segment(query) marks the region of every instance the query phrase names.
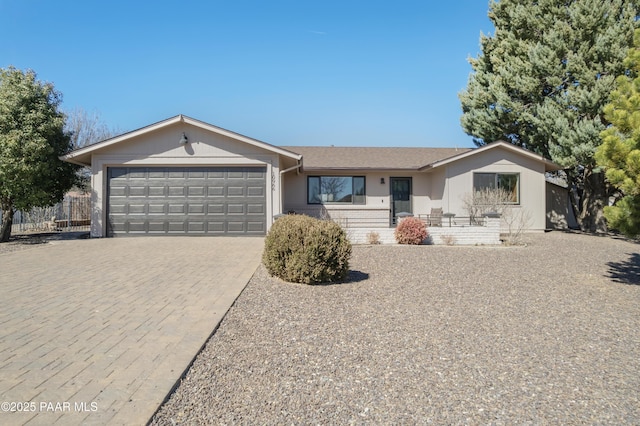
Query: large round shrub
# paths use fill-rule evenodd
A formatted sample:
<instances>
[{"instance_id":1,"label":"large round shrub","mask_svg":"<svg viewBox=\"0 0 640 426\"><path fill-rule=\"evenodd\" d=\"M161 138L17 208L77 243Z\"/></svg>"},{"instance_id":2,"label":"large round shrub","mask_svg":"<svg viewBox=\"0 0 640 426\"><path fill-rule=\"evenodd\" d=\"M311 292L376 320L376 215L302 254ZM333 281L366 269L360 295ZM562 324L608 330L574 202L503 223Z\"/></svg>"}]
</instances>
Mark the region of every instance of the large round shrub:
<instances>
[{"instance_id":1,"label":"large round shrub","mask_svg":"<svg viewBox=\"0 0 640 426\"><path fill-rule=\"evenodd\" d=\"M262 260L269 273L286 281L310 284L341 281L347 277L351 252L351 245L347 238L345 231L337 224L331 221L317 219L303 215L287 215L276 220L265 238L265 247Z\"/></svg>"},{"instance_id":2,"label":"large round shrub","mask_svg":"<svg viewBox=\"0 0 640 426\"><path fill-rule=\"evenodd\" d=\"M415 217L408 217L401 220L397 226L395 232L396 241L400 244L406 244L419 245L427 238L428 234L425 223L421 220Z\"/></svg>"}]
</instances>

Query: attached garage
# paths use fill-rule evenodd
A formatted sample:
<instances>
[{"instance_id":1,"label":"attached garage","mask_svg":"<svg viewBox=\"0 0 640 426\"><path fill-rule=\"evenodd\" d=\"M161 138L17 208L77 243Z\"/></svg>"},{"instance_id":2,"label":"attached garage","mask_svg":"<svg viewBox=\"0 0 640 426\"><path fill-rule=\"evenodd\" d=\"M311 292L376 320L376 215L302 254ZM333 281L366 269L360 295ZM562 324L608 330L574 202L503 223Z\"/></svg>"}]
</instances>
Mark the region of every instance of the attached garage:
<instances>
[{"instance_id":1,"label":"attached garage","mask_svg":"<svg viewBox=\"0 0 640 426\"><path fill-rule=\"evenodd\" d=\"M282 211L282 174L301 168L302 155L185 116L180 115L71 152L60 159L90 168L92 194L91 237L174 235L199 236L264 236L275 219Z\"/></svg>"},{"instance_id":2,"label":"attached garage","mask_svg":"<svg viewBox=\"0 0 640 426\"><path fill-rule=\"evenodd\" d=\"M266 231L266 167L109 167L108 172L108 236L160 234L164 235L264 235Z\"/></svg>"}]
</instances>

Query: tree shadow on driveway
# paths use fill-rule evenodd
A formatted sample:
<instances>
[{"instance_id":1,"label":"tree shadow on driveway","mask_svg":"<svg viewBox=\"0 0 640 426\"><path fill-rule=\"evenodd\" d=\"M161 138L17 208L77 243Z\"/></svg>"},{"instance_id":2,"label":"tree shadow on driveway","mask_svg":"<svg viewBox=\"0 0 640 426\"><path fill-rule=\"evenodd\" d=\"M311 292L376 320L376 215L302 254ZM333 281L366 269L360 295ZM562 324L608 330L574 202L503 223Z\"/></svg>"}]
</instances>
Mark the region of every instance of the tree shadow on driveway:
<instances>
[{"instance_id":1,"label":"tree shadow on driveway","mask_svg":"<svg viewBox=\"0 0 640 426\"><path fill-rule=\"evenodd\" d=\"M615 282L625 284L640 285L640 254L636 253L631 253L628 260L619 262L608 262L607 265L609 268L609 277Z\"/></svg>"}]
</instances>

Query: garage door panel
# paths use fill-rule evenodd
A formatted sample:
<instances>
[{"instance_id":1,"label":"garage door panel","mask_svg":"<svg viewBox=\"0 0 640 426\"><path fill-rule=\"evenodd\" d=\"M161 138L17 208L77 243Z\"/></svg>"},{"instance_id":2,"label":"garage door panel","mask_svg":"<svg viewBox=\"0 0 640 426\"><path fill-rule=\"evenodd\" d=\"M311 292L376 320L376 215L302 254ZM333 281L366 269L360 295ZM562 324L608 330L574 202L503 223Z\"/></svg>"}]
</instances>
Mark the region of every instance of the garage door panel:
<instances>
[{"instance_id":1,"label":"garage door panel","mask_svg":"<svg viewBox=\"0 0 640 426\"><path fill-rule=\"evenodd\" d=\"M194 214L204 215L205 211L205 207L204 204L189 204L188 207L188 213L190 216Z\"/></svg>"},{"instance_id":2,"label":"garage door panel","mask_svg":"<svg viewBox=\"0 0 640 426\"><path fill-rule=\"evenodd\" d=\"M171 197L182 197L186 196L186 188L183 186L169 186L168 189L168 196Z\"/></svg>"},{"instance_id":3,"label":"garage door panel","mask_svg":"<svg viewBox=\"0 0 640 426\"><path fill-rule=\"evenodd\" d=\"M227 187L227 196L230 197L244 197L245 195L245 187L241 186L231 186Z\"/></svg>"},{"instance_id":4,"label":"garage door panel","mask_svg":"<svg viewBox=\"0 0 640 426\"><path fill-rule=\"evenodd\" d=\"M151 180L162 179L166 179L167 175L167 171L162 169L149 168L148 171L147 178Z\"/></svg>"},{"instance_id":5,"label":"garage door panel","mask_svg":"<svg viewBox=\"0 0 640 426\"><path fill-rule=\"evenodd\" d=\"M188 223L188 232L191 233L204 233L205 229L205 222L199 222L191 220Z\"/></svg>"},{"instance_id":6,"label":"garage door panel","mask_svg":"<svg viewBox=\"0 0 640 426\"><path fill-rule=\"evenodd\" d=\"M141 169L131 170L130 168L130 172L128 174L128 179L146 179L146 175L147 171L143 169Z\"/></svg>"},{"instance_id":7,"label":"garage door panel","mask_svg":"<svg viewBox=\"0 0 640 426\"><path fill-rule=\"evenodd\" d=\"M129 186L129 189L128 196L133 197L137 196L141 196L143 197L147 195L147 186Z\"/></svg>"},{"instance_id":8,"label":"garage door panel","mask_svg":"<svg viewBox=\"0 0 640 426\"><path fill-rule=\"evenodd\" d=\"M244 173L246 173L242 170L234 171L229 170L228 173L227 178L230 179L244 179L245 177Z\"/></svg>"},{"instance_id":9,"label":"garage door panel","mask_svg":"<svg viewBox=\"0 0 640 426\"><path fill-rule=\"evenodd\" d=\"M193 196L200 197L204 197L206 191L204 185L200 186L200 185L196 186L189 186L187 192L188 196L191 197L195 197Z\"/></svg>"},{"instance_id":10,"label":"garage door panel","mask_svg":"<svg viewBox=\"0 0 640 426\"><path fill-rule=\"evenodd\" d=\"M207 231L208 233L217 234L224 234L225 232L225 222L223 221L217 221L209 220L207 223Z\"/></svg>"},{"instance_id":11,"label":"garage door panel","mask_svg":"<svg viewBox=\"0 0 640 426\"><path fill-rule=\"evenodd\" d=\"M167 230L165 221L158 221L150 220L146 223L148 223L148 232L152 234L154 233L159 234L166 234Z\"/></svg>"},{"instance_id":12,"label":"garage door panel","mask_svg":"<svg viewBox=\"0 0 640 426\"><path fill-rule=\"evenodd\" d=\"M125 229L130 233L146 233L147 231L146 222L144 221L130 221L132 220L125 222Z\"/></svg>"},{"instance_id":13,"label":"garage door panel","mask_svg":"<svg viewBox=\"0 0 640 426\"><path fill-rule=\"evenodd\" d=\"M115 181L124 177L126 179L127 172L127 168L110 168L109 170L111 175L111 179Z\"/></svg>"},{"instance_id":14,"label":"garage door panel","mask_svg":"<svg viewBox=\"0 0 640 426\"><path fill-rule=\"evenodd\" d=\"M163 204L148 203L148 214L151 215L163 215L167 213L167 205L163 203Z\"/></svg>"},{"instance_id":15,"label":"garage door panel","mask_svg":"<svg viewBox=\"0 0 640 426\"><path fill-rule=\"evenodd\" d=\"M109 223L112 228L113 229L121 232L126 231L126 222L124 218L124 216L120 217L112 217Z\"/></svg>"},{"instance_id":16,"label":"garage door panel","mask_svg":"<svg viewBox=\"0 0 640 426\"><path fill-rule=\"evenodd\" d=\"M223 203L209 203L207 207L207 211L209 215L222 215L226 213L225 207L227 206Z\"/></svg>"},{"instance_id":17,"label":"garage door panel","mask_svg":"<svg viewBox=\"0 0 640 426\"><path fill-rule=\"evenodd\" d=\"M208 186L207 191L207 195L210 197L224 197L224 193L225 187L223 186L219 186L215 185L217 186Z\"/></svg>"},{"instance_id":18,"label":"garage door panel","mask_svg":"<svg viewBox=\"0 0 640 426\"><path fill-rule=\"evenodd\" d=\"M245 213L245 204L232 203L228 203L226 211L227 215L244 215Z\"/></svg>"},{"instance_id":19,"label":"garage door panel","mask_svg":"<svg viewBox=\"0 0 640 426\"><path fill-rule=\"evenodd\" d=\"M147 211L147 204L129 204L128 206L127 213L130 215L146 215Z\"/></svg>"},{"instance_id":20,"label":"garage door panel","mask_svg":"<svg viewBox=\"0 0 640 426\"><path fill-rule=\"evenodd\" d=\"M167 193L167 188L163 185L161 186L150 186L148 189L148 196L151 197L165 197Z\"/></svg>"},{"instance_id":21,"label":"garage door panel","mask_svg":"<svg viewBox=\"0 0 640 426\"><path fill-rule=\"evenodd\" d=\"M243 234L264 234L266 230L266 175L264 167L197 167L193 168L177 167L158 167L134 168L119 167L109 168L108 197L109 232L113 235L176 234L194 235Z\"/></svg>"},{"instance_id":22,"label":"garage door panel","mask_svg":"<svg viewBox=\"0 0 640 426\"><path fill-rule=\"evenodd\" d=\"M247 204L246 207L247 208L246 213L248 215L263 215L266 213L264 204Z\"/></svg>"},{"instance_id":23,"label":"garage door panel","mask_svg":"<svg viewBox=\"0 0 640 426\"><path fill-rule=\"evenodd\" d=\"M245 233L246 230L244 221L228 221L227 224L227 233Z\"/></svg>"},{"instance_id":24,"label":"garage door panel","mask_svg":"<svg viewBox=\"0 0 640 426\"><path fill-rule=\"evenodd\" d=\"M249 186L251 187L247 187L247 197L264 197L265 195L265 190L264 186L261 187L257 186Z\"/></svg>"},{"instance_id":25,"label":"garage door panel","mask_svg":"<svg viewBox=\"0 0 640 426\"><path fill-rule=\"evenodd\" d=\"M254 180L264 180L265 178L265 176L263 172L248 170L247 173L247 179Z\"/></svg>"},{"instance_id":26,"label":"garage door panel","mask_svg":"<svg viewBox=\"0 0 640 426\"><path fill-rule=\"evenodd\" d=\"M120 204L112 203L110 207L110 211L112 215L115 214L125 214L127 211L127 206L124 204Z\"/></svg>"},{"instance_id":27,"label":"garage door panel","mask_svg":"<svg viewBox=\"0 0 640 426\"><path fill-rule=\"evenodd\" d=\"M126 187L116 186L112 186L111 189L110 193L112 197L126 197L127 195Z\"/></svg>"},{"instance_id":28,"label":"garage door panel","mask_svg":"<svg viewBox=\"0 0 640 426\"><path fill-rule=\"evenodd\" d=\"M256 233L260 233L258 234L264 233L266 232L265 225L265 223L261 221L257 222L248 221L247 224L247 232Z\"/></svg>"},{"instance_id":29,"label":"garage door panel","mask_svg":"<svg viewBox=\"0 0 640 426\"><path fill-rule=\"evenodd\" d=\"M168 204L168 211L169 215L179 214L184 215L186 212L186 206L183 204Z\"/></svg>"},{"instance_id":30,"label":"garage door panel","mask_svg":"<svg viewBox=\"0 0 640 426\"><path fill-rule=\"evenodd\" d=\"M168 224L168 232L173 233L185 233L186 229L186 225L184 221L169 221Z\"/></svg>"}]
</instances>

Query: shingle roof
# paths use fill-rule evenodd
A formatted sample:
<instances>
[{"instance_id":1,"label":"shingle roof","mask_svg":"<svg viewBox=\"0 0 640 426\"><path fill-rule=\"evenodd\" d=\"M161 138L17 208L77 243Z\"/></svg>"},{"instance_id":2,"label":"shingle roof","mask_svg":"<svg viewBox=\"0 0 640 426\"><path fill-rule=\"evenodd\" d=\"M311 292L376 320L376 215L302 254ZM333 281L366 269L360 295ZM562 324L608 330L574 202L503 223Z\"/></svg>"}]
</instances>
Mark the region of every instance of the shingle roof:
<instances>
[{"instance_id":1,"label":"shingle roof","mask_svg":"<svg viewBox=\"0 0 640 426\"><path fill-rule=\"evenodd\" d=\"M470 148L428 148L406 147L331 147L303 146L282 146L281 148L303 155L303 169L308 170L372 169L407 169L416 170L433 163L471 150Z\"/></svg>"}]
</instances>

